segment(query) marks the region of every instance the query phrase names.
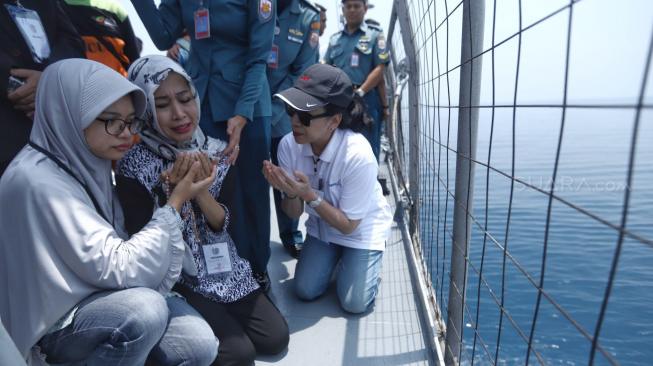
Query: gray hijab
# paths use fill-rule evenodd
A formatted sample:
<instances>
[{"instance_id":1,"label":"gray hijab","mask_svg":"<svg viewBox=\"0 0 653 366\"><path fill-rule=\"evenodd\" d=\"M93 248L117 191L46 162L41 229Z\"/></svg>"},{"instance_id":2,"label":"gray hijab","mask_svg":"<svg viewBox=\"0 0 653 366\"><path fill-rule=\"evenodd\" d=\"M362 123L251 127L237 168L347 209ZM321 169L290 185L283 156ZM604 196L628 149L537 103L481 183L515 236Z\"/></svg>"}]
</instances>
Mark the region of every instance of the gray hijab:
<instances>
[{"instance_id":1,"label":"gray hijab","mask_svg":"<svg viewBox=\"0 0 653 366\"><path fill-rule=\"evenodd\" d=\"M84 131L106 108L125 95L131 94L137 116L141 116L145 108L145 96L141 90L121 75L104 65L94 61L83 59L67 59L53 64L46 68L40 79L37 91L34 123L30 138L30 142L40 147L62 163L77 180L86 187L91 197L97 204L99 213L115 227L111 174L111 161L97 157L90 150L85 138Z\"/></svg>"},{"instance_id":2,"label":"gray hijab","mask_svg":"<svg viewBox=\"0 0 653 366\"><path fill-rule=\"evenodd\" d=\"M133 63L128 72L128 79L144 90L147 100L147 106L145 114L146 127L141 133L141 139L149 149L158 155L170 161L174 161L180 152L187 152L202 151L207 153L210 157L214 157L228 145L224 142L216 139L208 139L198 126L195 129L192 139L183 143L179 143L171 139L162 132L157 119L155 100L154 94L161 84L171 72L177 73L187 81L191 91L195 98L198 114L198 120L192 122L198 125L200 117L201 105L199 96L190 77L180 65L169 58L161 55L151 55L140 58Z\"/></svg>"}]
</instances>

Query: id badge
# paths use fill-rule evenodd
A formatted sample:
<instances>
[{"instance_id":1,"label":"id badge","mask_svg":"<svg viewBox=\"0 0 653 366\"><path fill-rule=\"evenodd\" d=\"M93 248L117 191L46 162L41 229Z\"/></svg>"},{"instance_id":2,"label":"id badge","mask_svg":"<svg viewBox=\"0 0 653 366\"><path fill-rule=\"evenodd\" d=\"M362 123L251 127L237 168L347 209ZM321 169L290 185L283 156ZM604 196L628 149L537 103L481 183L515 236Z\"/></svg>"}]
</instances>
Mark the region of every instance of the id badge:
<instances>
[{"instance_id":1,"label":"id badge","mask_svg":"<svg viewBox=\"0 0 653 366\"><path fill-rule=\"evenodd\" d=\"M358 67L359 65L359 54L355 52L353 54L352 52L350 66L353 67Z\"/></svg>"},{"instance_id":2,"label":"id badge","mask_svg":"<svg viewBox=\"0 0 653 366\"><path fill-rule=\"evenodd\" d=\"M270 52L268 56L267 63L268 67L272 69L276 69L278 68L279 56L279 48L277 45L273 44Z\"/></svg>"},{"instance_id":3,"label":"id badge","mask_svg":"<svg viewBox=\"0 0 653 366\"><path fill-rule=\"evenodd\" d=\"M209 10L205 8L200 8L194 12L195 35L195 39L198 40L210 38L210 27Z\"/></svg>"},{"instance_id":4,"label":"id badge","mask_svg":"<svg viewBox=\"0 0 653 366\"><path fill-rule=\"evenodd\" d=\"M230 256L227 243L225 242L203 245L202 247L207 274L210 275L225 273L232 271Z\"/></svg>"},{"instance_id":5,"label":"id badge","mask_svg":"<svg viewBox=\"0 0 653 366\"><path fill-rule=\"evenodd\" d=\"M50 57L51 51L49 44L48 39L39 16L36 11L19 6L5 4L5 6L20 32L29 48L35 62L41 63Z\"/></svg>"}]
</instances>

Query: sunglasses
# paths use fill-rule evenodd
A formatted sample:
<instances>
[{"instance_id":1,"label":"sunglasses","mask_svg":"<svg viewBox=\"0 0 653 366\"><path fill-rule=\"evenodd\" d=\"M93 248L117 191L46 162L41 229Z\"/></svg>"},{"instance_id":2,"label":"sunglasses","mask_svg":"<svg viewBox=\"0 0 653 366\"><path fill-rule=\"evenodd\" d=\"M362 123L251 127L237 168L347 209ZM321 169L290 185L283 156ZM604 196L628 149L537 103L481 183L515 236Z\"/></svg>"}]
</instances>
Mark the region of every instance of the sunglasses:
<instances>
[{"instance_id":1,"label":"sunglasses","mask_svg":"<svg viewBox=\"0 0 653 366\"><path fill-rule=\"evenodd\" d=\"M317 115L313 115L309 113L311 112L300 111L293 108L290 105L286 104L286 111L288 115L292 118L297 113L298 118L303 125L308 127L313 119L315 119L332 115L327 109L324 113Z\"/></svg>"}]
</instances>

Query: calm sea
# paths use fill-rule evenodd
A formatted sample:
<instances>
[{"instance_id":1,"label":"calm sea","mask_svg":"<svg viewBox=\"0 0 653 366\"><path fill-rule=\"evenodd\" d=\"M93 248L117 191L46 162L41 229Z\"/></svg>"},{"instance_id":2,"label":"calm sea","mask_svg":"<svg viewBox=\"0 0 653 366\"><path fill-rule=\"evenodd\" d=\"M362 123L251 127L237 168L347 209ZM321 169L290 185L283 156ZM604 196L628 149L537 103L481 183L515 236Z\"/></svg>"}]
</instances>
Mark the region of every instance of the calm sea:
<instances>
[{"instance_id":1,"label":"calm sea","mask_svg":"<svg viewBox=\"0 0 653 366\"><path fill-rule=\"evenodd\" d=\"M518 183L514 185L510 220L508 221L511 179L490 170L486 204L487 169L477 164L475 174L474 202L470 258L473 268L468 269L464 337L464 363L471 363L476 313L479 308L478 335L474 354L475 364L489 364L495 357L499 332L499 305L503 293L504 314L498 350L499 363L509 365L525 363L527 341L533 321L537 292L518 265L538 284L542 267L548 196ZM622 217L635 110L568 109L566 117L554 194L604 220L619 226ZM543 289L587 332L593 336L618 240L618 231L559 201L554 199L549 229ZM618 263L617 272L600 336L600 343L622 365L653 365L653 247L626 236ZM441 114L439 131L435 115L422 128L422 193L422 239L432 245L428 258L443 312L446 316L454 200L446 191L447 180L452 194L455 186L455 154L428 141L447 143L447 115L445 109ZM561 123L561 109L523 108L516 112L515 143L515 177L544 190L550 190ZM550 301L542 297L534 338L534 347L550 365L587 365L591 343ZM631 196L626 229L648 239L653 239L653 113L649 110L642 114L638 136ZM495 168L510 175L512 167L513 133L512 108L496 109L490 164ZM477 159L487 164L488 159L491 113L489 109L480 113ZM453 113L448 146L456 147L456 117ZM513 259L506 258L504 282L502 278L504 255L499 245L506 246ZM477 296L481 263L484 281ZM597 353L596 364L608 364L603 356ZM487 206L487 231L491 236L483 236ZM539 364L532 353L530 363Z\"/></svg>"}]
</instances>

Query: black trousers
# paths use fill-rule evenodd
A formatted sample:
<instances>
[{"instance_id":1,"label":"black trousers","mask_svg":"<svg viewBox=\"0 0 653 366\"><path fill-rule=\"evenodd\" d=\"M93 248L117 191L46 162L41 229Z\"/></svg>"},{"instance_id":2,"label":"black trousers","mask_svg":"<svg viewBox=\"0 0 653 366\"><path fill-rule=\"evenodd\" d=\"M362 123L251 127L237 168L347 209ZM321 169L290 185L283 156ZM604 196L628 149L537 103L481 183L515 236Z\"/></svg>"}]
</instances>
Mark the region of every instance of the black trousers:
<instances>
[{"instance_id":1,"label":"black trousers","mask_svg":"<svg viewBox=\"0 0 653 366\"><path fill-rule=\"evenodd\" d=\"M264 292L260 288L239 300L231 303L219 303L211 300L181 285L177 285L174 289L186 298L189 304L195 308L204 318L208 322L219 341L218 355L213 364L220 366L253 365L257 354L273 355L281 352L287 347L289 340L289 331L286 321L278 309Z\"/></svg>"}]
</instances>

